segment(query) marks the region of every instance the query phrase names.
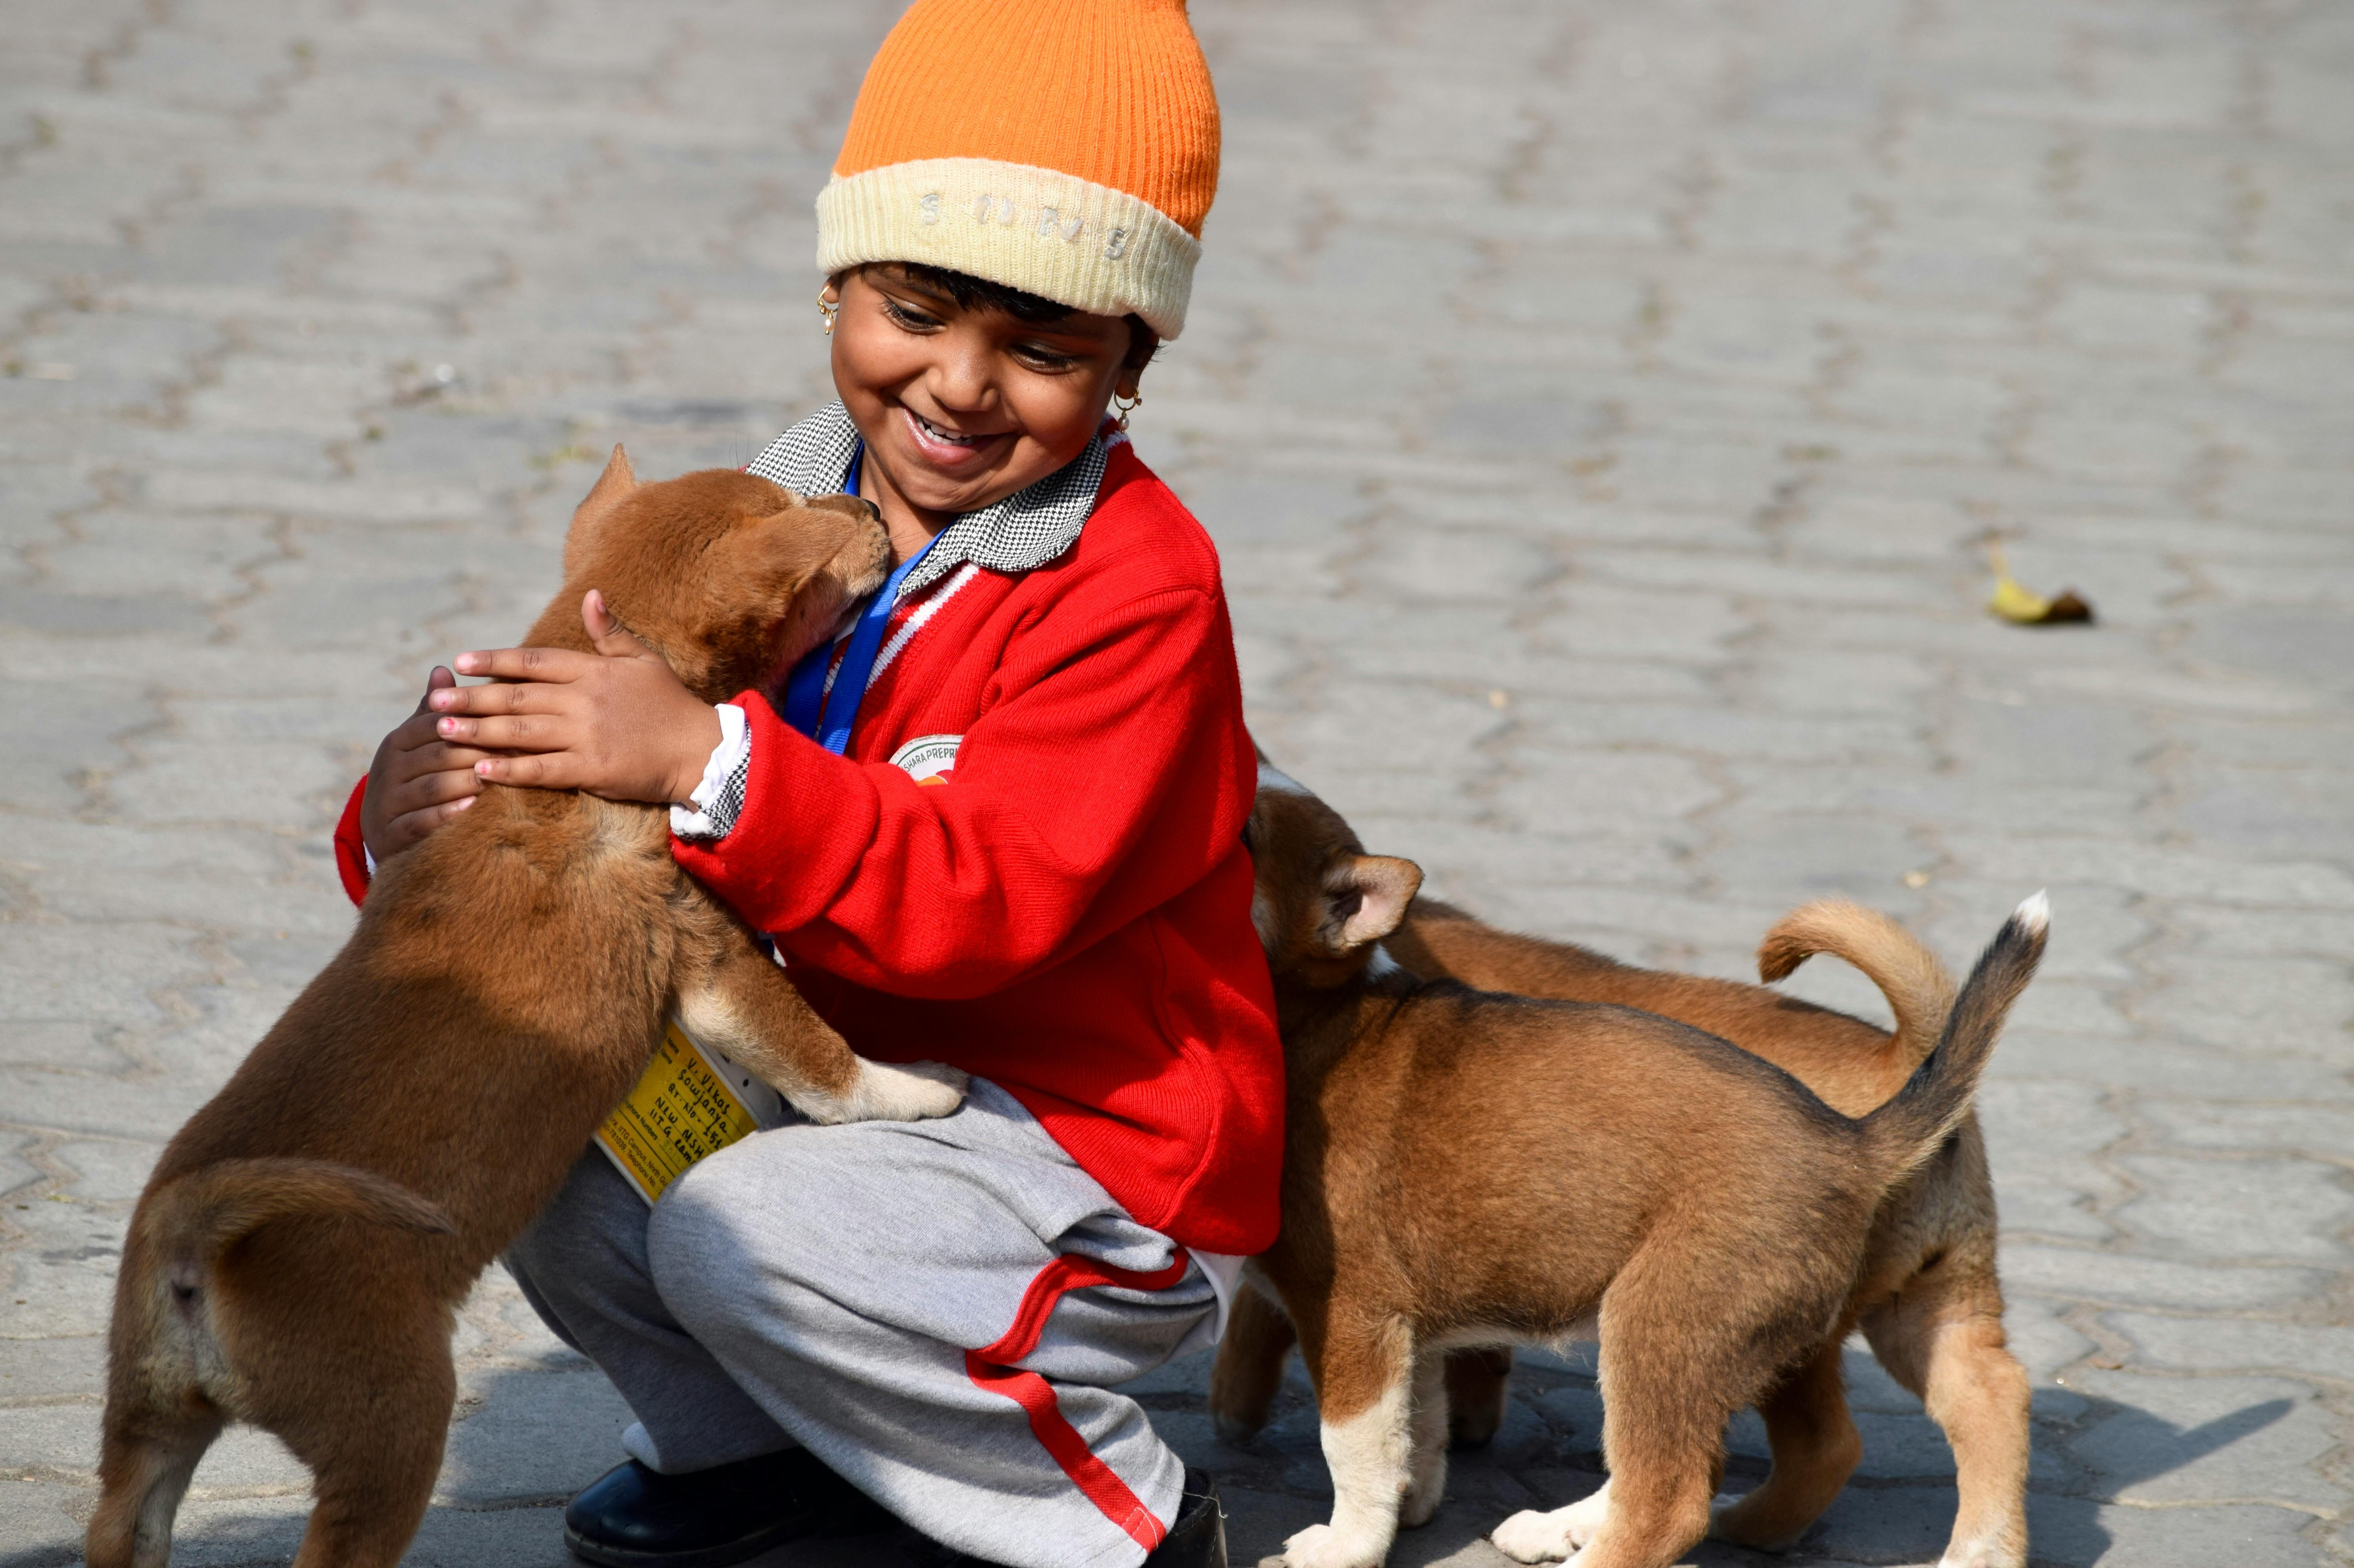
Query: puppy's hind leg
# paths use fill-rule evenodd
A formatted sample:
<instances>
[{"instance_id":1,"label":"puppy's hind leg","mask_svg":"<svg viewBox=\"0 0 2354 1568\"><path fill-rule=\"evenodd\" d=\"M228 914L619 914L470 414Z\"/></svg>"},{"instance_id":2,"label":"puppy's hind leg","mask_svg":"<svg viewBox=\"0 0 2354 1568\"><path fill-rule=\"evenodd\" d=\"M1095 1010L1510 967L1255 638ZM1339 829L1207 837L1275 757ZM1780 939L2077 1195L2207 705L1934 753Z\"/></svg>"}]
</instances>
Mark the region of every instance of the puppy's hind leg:
<instances>
[{"instance_id":1,"label":"puppy's hind leg","mask_svg":"<svg viewBox=\"0 0 2354 1568\"><path fill-rule=\"evenodd\" d=\"M916 1120L947 1116L962 1103L966 1080L963 1072L935 1063L892 1065L871 1062L852 1052L840 1034L820 1019L779 968L757 946L740 924L729 920L708 966L680 985L679 999L688 1029L752 1070L812 1121L831 1124L871 1119Z\"/></svg>"},{"instance_id":2,"label":"puppy's hind leg","mask_svg":"<svg viewBox=\"0 0 2354 1568\"><path fill-rule=\"evenodd\" d=\"M2001 1321L2001 1299L1990 1264L1972 1272L1952 1260L1909 1283L1893 1306L1869 1314L1861 1324L1877 1357L1898 1383L1920 1395L1954 1451L1959 1499L1956 1520L1939 1568L2021 1568L2027 1559L2026 1491L2030 1461L2030 1385L2024 1370L2009 1351Z\"/></svg>"},{"instance_id":3,"label":"puppy's hind leg","mask_svg":"<svg viewBox=\"0 0 2354 1568\"><path fill-rule=\"evenodd\" d=\"M390 1357L378 1357L366 1381L347 1385L348 1397L309 1408L302 1426L281 1430L291 1448L313 1468L315 1504L292 1568L397 1568L424 1517L442 1458L455 1393L455 1378L446 1344L417 1347L400 1360L406 1363L395 1377L383 1375Z\"/></svg>"},{"instance_id":4,"label":"puppy's hind leg","mask_svg":"<svg viewBox=\"0 0 2354 1568\"><path fill-rule=\"evenodd\" d=\"M1240 1444L1265 1428L1283 1377L1284 1364L1298 1338L1291 1322L1282 1309L1256 1287L1246 1287L1235 1293L1225 1332L1218 1346L1206 1402L1219 1439L1232 1446Z\"/></svg>"},{"instance_id":5,"label":"puppy's hind leg","mask_svg":"<svg viewBox=\"0 0 2354 1568\"><path fill-rule=\"evenodd\" d=\"M1791 1370L1758 1404L1769 1436L1772 1471L1758 1488L1717 1512L1710 1533L1719 1540L1774 1552L1790 1546L1837 1497L1861 1457L1861 1443L1844 1396L1842 1358L1844 1335L1841 1331Z\"/></svg>"},{"instance_id":6,"label":"puppy's hind leg","mask_svg":"<svg viewBox=\"0 0 2354 1568\"><path fill-rule=\"evenodd\" d=\"M1446 1379L1451 1443L1457 1447L1476 1448L1486 1446L1500 1428L1509 1406L1509 1383L1514 1361L1510 1348L1481 1348L1456 1351L1447 1357Z\"/></svg>"},{"instance_id":7,"label":"puppy's hind leg","mask_svg":"<svg viewBox=\"0 0 2354 1568\"><path fill-rule=\"evenodd\" d=\"M1449 1400L1448 1358L1442 1353L1424 1350L1415 1356L1411 1392L1408 1483L1400 1505L1399 1522L1405 1528L1417 1528L1430 1521L1444 1499L1448 1462Z\"/></svg>"},{"instance_id":8,"label":"puppy's hind leg","mask_svg":"<svg viewBox=\"0 0 2354 1568\"><path fill-rule=\"evenodd\" d=\"M223 1427L216 1414L192 1416L157 1411L119 1412L111 1405L107 1413L99 1471L102 1496L87 1531L85 1551L88 1568L164 1568L169 1558L174 1520L199 1460Z\"/></svg>"}]
</instances>

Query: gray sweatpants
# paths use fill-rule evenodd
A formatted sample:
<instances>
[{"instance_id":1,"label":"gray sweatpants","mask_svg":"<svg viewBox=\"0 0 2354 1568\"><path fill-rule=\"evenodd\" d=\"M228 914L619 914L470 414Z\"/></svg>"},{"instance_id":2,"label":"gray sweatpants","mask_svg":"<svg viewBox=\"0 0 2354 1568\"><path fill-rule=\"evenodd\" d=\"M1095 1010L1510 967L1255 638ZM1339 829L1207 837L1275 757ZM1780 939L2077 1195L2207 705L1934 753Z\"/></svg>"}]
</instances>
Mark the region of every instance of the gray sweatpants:
<instances>
[{"instance_id":1,"label":"gray sweatpants","mask_svg":"<svg viewBox=\"0 0 2354 1568\"><path fill-rule=\"evenodd\" d=\"M787 1126L755 1134L690 1168L651 1210L593 1148L506 1260L541 1318L609 1374L637 1417L622 1446L657 1471L687 1472L801 1444L927 1536L1014 1568L1138 1564L1175 1517L1184 1469L1133 1400L1108 1388L1160 1366L1215 1315L1215 1289L1200 1266L1167 1238L1135 1223L1002 1087L977 1078L961 1110L936 1121Z\"/></svg>"}]
</instances>

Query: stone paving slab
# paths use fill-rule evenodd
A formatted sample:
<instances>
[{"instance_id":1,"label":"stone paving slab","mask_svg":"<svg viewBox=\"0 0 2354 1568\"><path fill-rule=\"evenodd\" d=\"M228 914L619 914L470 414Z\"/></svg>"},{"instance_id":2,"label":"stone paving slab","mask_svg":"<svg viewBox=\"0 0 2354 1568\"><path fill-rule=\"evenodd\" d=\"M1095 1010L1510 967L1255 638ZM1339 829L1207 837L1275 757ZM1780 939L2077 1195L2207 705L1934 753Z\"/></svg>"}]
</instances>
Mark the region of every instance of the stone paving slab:
<instances>
[{"instance_id":1,"label":"stone paving slab","mask_svg":"<svg viewBox=\"0 0 2354 1568\"><path fill-rule=\"evenodd\" d=\"M1277 756L1447 894L1506 922L1728 976L1790 903L1840 892L1892 910L1959 961L2025 892L2053 889L2054 946L1980 1097L2005 1220L2010 1333L2036 1383L2031 1525L2039 1564L2308 1564L2354 1562L2354 10L2297 0L1859 0L1830 10L1723 0L1200 0L1225 114L1225 167L1190 333L1152 368L1136 438L1221 544L1255 729ZM548 591L568 510L615 440L650 473L741 461L825 393L809 217L862 69L897 0L620 6L610 0L14 0L0 19L0 1565L70 1563L90 1502L103 1319L123 1221L154 1153L349 931L325 838L346 785L438 656L512 637ZM492 1274L460 1331L465 1395L416 1563L557 1565L557 1503L613 1458L620 1403ZM1482 1535L1513 1508L1567 1502L1599 1483L1598 1400L1583 1354L1524 1357L1510 1421L1392 1561L1495 1567ZM1822 1568L1934 1560L1955 1507L1942 1436L1859 1348L1848 1359L1866 1459L1819 1529L1781 1559L1702 1547L1694 1562ZM1330 1498L1304 1385L1245 1450L1209 1434L1198 1359L1145 1385L1158 1424L1226 1483L1236 1561L1272 1552ZM180 1562L283 1562L307 1504L302 1470L267 1436L241 1434L209 1457L182 1521ZM2022 631L1984 616L1990 539L2034 588L2078 587L2102 613L2092 630ZM1872 1013L1856 976L1802 970L1797 994ZM1731 1431L1733 1485L1762 1473L1762 1435L1750 1416ZM876 1562L873 1542L782 1552L771 1566Z\"/></svg>"}]
</instances>

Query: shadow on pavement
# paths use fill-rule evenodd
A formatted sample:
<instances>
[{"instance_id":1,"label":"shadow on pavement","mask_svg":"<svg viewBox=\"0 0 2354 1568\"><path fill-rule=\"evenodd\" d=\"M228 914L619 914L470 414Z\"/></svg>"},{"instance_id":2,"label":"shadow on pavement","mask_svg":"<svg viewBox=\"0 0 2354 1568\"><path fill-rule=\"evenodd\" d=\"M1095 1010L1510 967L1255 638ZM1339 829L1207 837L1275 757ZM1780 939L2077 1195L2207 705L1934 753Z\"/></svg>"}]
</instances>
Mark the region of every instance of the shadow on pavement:
<instances>
[{"instance_id":1,"label":"shadow on pavement","mask_svg":"<svg viewBox=\"0 0 2354 1568\"><path fill-rule=\"evenodd\" d=\"M557 1499L613 1462L617 1403L597 1375L499 1370L483 1381L488 1398L454 1428L440 1501L429 1513L408 1563L557 1568L571 1562L562 1544ZM2188 1427L2124 1402L2084 1394L2084 1404L2061 1430L2039 1421L2036 1443L2074 1471L2069 1480L2098 1495L2038 1489L2029 1497L2033 1555L2040 1563L2092 1564L2120 1549L2101 1499L2200 1460L2277 1423L2295 1408L2291 1399L2269 1399ZM1934 1561L1946 1542L1956 1502L1949 1464L1940 1471L1863 1478L1852 1483L1796 1551L1779 1560L1712 1544L1691 1554L1700 1563ZM1389 1560L1394 1568L1501 1561L1479 1544L1515 1506L1560 1506L1600 1481L1586 1472L1597 1436L1582 1419L1566 1436L1522 1429L1510 1468L1541 1468L1554 1479L1537 1495L1505 1500L1502 1475L1487 1475L1503 1454L1460 1454L1449 1500L1427 1527L1401 1533ZM286 1562L298 1539L310 1499L299 1495L204 1498L200 1483L176 1530L174 1560L219 1568ZM1278 1552L1287 1536L1328 1516L1331 1499L1254 1487L1274 1478L1238 1451L1197 1456L1221 1473L1233 1562L1250 1565ZM764 1557L755 1568L845 1568L898 1559L900 1543L888 1538L797 1544ZM78 1531L0 1557L0 1568L60 1568L81 1561ZM2065 1454L2069 1441L2098 1432L2105 1459L2095 1473ZM1742 1489L1760 1478L1739 1464L1728 1489ZM1179 1411L1163 1407L1155 1418L1165 1423Z\"/></svg>"}]
</instances>

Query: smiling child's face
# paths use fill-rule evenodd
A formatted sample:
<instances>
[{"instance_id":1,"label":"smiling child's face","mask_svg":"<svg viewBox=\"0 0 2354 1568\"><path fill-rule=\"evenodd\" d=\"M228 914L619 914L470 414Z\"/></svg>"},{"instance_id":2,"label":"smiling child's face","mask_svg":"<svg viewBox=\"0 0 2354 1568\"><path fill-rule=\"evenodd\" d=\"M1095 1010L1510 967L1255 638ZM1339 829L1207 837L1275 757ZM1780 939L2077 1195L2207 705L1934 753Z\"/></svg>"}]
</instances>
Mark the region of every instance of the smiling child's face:
<instances>
[{"instance_id":1,"label":"smiling child's face","mask_svg":"<svg viewBox=\"0 0 2354 1568\"><path fill-rule=\"evenodd\" d=\"M999 309L960 306L950 295L895 264L855 269L839 281L840 309L832 336L832 366L836 387L867 446L862 491L882 509L900 554L954 518L1022 490L1068 463L1086 447L1115 391L1132 397L1139 369L1129 366L1131 330L1125 318L1075 313L1049 323L1026 323Z\"/></svg>"}]
</instances>

